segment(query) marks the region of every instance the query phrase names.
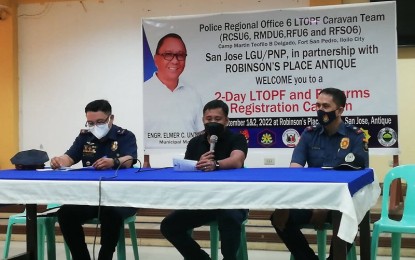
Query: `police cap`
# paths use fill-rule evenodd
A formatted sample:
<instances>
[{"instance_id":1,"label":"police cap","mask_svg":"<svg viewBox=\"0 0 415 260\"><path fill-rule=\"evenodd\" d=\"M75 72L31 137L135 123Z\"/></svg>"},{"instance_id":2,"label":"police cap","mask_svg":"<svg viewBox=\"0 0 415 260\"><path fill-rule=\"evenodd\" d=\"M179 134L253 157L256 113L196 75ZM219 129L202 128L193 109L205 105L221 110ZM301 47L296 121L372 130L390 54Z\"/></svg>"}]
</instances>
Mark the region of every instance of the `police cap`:
<instances>
[{"instance_id":1,"label":"police cap","mask_svg":"<svg viewBox=\"0 0 415 260\"><path fill-rule=\"evenodd\" d=\"M11 163L15 165L16 169L25 170L36 169L40 169L44 168L44 163L48 161L50 159L49 158L46 152L41 150L31 149L32 150L28 150L19 152L10 159Z\"/></svg>"},{"instance_id":2,"label":"police cap","mask_svg":"<svg viewBox=\"0 0 415 260\"><path fill-rule=\"evenodd\" d=\"M352 153L348 153L339 164L334 167L334 169L339 170L355 170L364 169L365 167L365 161L363 157L357 154Z\"/></svg>"}]
</instances>

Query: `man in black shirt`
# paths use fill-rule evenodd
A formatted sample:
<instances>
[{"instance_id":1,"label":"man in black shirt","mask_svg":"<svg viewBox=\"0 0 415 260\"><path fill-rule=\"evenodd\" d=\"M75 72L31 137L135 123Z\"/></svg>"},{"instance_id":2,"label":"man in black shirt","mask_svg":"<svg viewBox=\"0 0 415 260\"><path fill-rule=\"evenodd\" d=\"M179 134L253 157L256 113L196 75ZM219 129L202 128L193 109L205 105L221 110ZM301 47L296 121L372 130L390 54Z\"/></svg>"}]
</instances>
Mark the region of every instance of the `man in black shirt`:
<instances>
[{"instance_id":1,"label":"man in black shirt","mask_svg":"<svg viewBox=\"0 0 415 260\"><path fill-rule=\"evenodd\" d=\"M247 217L248 210L242 209L217 209L213 210L177 210L173 212L164 219L161 224L161 232L177 249L187 260L198 260L211 259L208 255L191 236L188 231L206 224L213 221L217 221L221 239L221 250L224 260L236 260L240 242L241 226L244 221ZM209 101L204 107L203 112L203 122L205 125L205 129L204 133L191 139L187 147L184 159L197 160L196 169L208 172L216 170L242 168L246 157L248 148L246 138L241 134L236 134L227 129L229 108L223 101L217 100ZM215 142L213 135L217 137L215 145L211 146L211 142ZM215 147L212 151L209 147Z\"/></svg>"}]
</instances>

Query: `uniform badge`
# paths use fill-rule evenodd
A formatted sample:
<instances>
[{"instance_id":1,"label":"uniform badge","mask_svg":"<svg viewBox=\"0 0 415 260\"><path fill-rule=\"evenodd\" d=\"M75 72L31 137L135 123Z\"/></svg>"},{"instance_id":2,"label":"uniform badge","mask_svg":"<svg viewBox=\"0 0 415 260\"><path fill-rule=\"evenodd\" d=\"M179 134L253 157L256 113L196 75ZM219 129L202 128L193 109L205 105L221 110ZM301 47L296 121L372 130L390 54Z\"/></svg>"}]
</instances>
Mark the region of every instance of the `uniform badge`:
<instances>
[{"instance_id":1,"label":"uniform badge","mask_svg":"<svg viewBox=\"0 0 415 260\"><path fill-rule=\"evenodd\" d=\"M85 155L90 154L88 155L92 155L96 153L96 145L93 143L88 143L86 144L85 144L83 148L83 152Z\"/></svg>"},{"instance_id":2,"label":"uniform badge","mask_svg":"<svg viewBox=\"0 0 415 260\"><path fill-rule=\"evenodd\" d=\"M350 141L348 137L345 137L341 139L340 146L341 149L347 149L349 146Z\"/></svg>"},{"instance_id":3,"label":"uniform badge","mask_svg":"<svg viewBox=\"0 0 415 260\"><path fill-rule=\"evenodd\" d=\"M111 150L114 151L116 151L118 148L118 142L116 141L114 141L111 146Z\"/></svg>"},{"instance_id":4,"label":"uniform badge","mask_svg":"<svg viewBox=\"0 0 415 260\"><path fill-rule=\"evenodd\" d=\"M345 162L348 162L349 163L354 161L355 159L355 157L353 153L348 153L345 157Z\"/></svg>"},{"instance_id":5,"label":"uniform badge","mask_svg":"<svg viewBox=\"0 0 415 260\"><path fill-rule=\"evenodd\" d=\"M89 162L88 160L86 163L87 166L90 166L91 164L90 160Z\"/></svg>"}]
</instances>

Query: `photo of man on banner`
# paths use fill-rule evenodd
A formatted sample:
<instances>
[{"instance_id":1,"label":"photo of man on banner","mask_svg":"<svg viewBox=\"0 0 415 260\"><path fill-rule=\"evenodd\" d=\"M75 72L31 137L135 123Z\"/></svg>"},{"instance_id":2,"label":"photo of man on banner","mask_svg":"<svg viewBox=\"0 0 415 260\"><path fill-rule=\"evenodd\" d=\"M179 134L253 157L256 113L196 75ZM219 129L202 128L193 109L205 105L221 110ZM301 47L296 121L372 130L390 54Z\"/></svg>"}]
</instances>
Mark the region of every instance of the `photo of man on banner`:
<instances>
[{"instance_id":1,"label":"photo of man on banner","mask_svg":"<svg viewBox=\"0 0 415 260\"><path fill-rule=\"evenodd\" d=\"M145 149L170 148L175 148L186 147L188 141L198 132L203 130L202 117L202 100L196 90L184 82L180 77L185 68L186 63L187 51L185 44L181 37L177 34L173 33L168 33L159 40L154 55L154 64L156 69L151 78L144 82L143 90L144 106Z\"/></svg>"}]
</instances>

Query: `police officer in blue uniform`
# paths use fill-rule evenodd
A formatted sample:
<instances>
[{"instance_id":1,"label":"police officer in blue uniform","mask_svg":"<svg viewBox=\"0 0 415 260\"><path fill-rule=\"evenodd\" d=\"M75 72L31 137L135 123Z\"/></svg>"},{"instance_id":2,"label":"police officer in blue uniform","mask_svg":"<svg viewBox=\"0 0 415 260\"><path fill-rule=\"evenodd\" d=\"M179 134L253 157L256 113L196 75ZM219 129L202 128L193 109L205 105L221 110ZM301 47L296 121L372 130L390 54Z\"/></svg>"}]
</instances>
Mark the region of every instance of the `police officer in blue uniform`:
<instances>
[{"instance_id":1,"label":"police officer in blue uniform","mask_svg":"<svg viewBox=\"0 0 415 260\"><path fill-rule=\"evenodd\" d=\"M137 155L137 147L135 135L129 131L113 124L114 117L111 106L107 100L96 100L89 103L85 108L87 122L86 123L87 130L82 130L68 151L63 155L51 159L51 166L54 170L63 167L68 167L81 161L84 167L91 166L98 170L125 168L131 168L136 161ZM129 207L117 207L99 206L75 205L63 205L58 212L58 221L65 240L70 250L74 260L86 260L91 259L85 241L85 237L82 226L86 222L94 218L99 217L101 225L101 247L98 258L100 260L108 260L112 259L118 240L120 229L123 225L124 219L135 214L137 209Z\"/></svg>"},{"instance_id":2,"label":"police officer in blue uniform","mask_svg":"<svg viewBox=\"0 0 415 260\"><path fill-rule=\"evenodd\" d=\"M340 164L346 160L353 160L353 157L359 158L364 162L364 166L367 167L369 162L367 141L362 131L356 127L344 123L341 116L344 111L346 103L346 97L343 91L335 88L327 88L320 91L316 104L319 125L308 127L302 134L300 140L293 153L290 167L303 167L307 164L310 167L334 167ZM314 252L310 247L305 237L302 233L299 227L308 224L312 224L317 228L321 228L325 222L331 222L331 212L327 210L290 209L288 210L275 210L270 219L276 231L296 260L309 260L318 259ZM329 259L332 259L331 249ZM347 248L350 249L350 243Z\"/></svg>"}]
</instances>

